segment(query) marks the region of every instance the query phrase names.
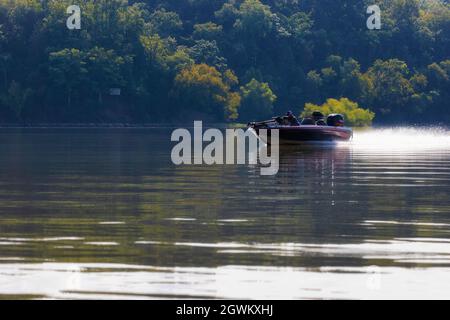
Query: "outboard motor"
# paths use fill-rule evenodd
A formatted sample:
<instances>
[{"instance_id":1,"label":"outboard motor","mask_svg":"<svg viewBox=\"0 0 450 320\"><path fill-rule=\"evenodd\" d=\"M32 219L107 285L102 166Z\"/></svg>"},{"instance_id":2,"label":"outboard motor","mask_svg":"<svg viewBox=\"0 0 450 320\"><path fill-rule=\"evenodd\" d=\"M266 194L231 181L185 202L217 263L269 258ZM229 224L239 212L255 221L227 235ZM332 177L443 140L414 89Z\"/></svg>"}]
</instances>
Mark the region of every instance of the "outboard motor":
<instances>
[{"instance_id":1,"label":"outboard motor","mask_svg":"<svg viewBox=\"0 0 450 320\"><path fill-rule=\"evenodd\" d=\"M332 114L327 117L327 124L328 126L339 127L343 127L345 123L344 118L344 116L340 114Z\"/></svg>"}]
</instances>

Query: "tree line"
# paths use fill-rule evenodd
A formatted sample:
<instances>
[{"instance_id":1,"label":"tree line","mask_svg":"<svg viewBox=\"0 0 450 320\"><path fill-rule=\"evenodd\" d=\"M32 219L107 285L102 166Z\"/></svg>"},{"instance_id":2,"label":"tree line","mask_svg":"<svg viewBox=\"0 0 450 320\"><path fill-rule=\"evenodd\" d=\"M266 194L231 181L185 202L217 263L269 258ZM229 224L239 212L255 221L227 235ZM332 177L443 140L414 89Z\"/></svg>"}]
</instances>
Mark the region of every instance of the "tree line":
<instances>
[{"instance_id":1,"label":"tree line","mask_svg":"<svg viewBox=\"0 0 450 320\"><path fill-rule=\"evenodd\" d=\"M368 110L364 116L375 114L379 123L444 123L450 119L450 3L442 0L178 0L127 1L123 0L0 0L0 122L170 122L200 119L215 121L245 121L261 119L291 110L299 115L305 108L341 102L353 110L356 105ZM381 30L368 30L367 25L367 6L378 4L382 12ZM66 27L67 9L73 3L81 7L81 30L70 30Z\"/></svg>"}]
</instances>

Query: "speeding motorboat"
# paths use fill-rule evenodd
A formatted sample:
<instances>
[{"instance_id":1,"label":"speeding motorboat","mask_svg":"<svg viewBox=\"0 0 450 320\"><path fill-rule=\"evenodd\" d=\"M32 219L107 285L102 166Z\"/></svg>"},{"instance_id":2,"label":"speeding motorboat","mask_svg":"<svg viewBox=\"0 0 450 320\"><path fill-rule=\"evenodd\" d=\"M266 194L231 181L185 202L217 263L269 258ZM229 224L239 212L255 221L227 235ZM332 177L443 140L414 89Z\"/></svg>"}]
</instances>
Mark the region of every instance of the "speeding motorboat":
<instances>
[{"instance_id":1,"label":"speeding motorboat","mask_svg":"<svg viewBox=\"0 0 450 320\"><path fill-rule=\"evenodd\" d=\"M279 130L279 140L280 144L296 144L308 142L328 142L349 141L353 136L353 129L344 126L344 119L342 115L329 115L326 122L320 125L314 124L302 124L294 126L290 125L286 125L281 117L266 121L249 123L248 127L253 129L258 136L267 144L271 144L270 140L271 136L272 130ZM266 136L260 134L260 130L266 130L267 134Z\"/></svg>"}]
</instances>

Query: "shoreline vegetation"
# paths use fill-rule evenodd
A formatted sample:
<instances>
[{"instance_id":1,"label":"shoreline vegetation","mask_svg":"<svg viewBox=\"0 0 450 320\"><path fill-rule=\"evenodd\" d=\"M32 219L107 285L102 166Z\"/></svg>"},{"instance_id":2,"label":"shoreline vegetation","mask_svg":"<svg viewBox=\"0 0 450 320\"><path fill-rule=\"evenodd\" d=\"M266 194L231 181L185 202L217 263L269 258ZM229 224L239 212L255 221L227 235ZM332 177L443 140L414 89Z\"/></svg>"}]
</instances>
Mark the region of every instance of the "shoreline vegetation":
<instances>
[{"instance_id":1,"label":"shoreline vegetation","mask_svg":"<svg viewBox=\"0 0 450 320\"><path fill-rule=\"evenodd\" d=\"M26 123L0 123L0 129L47 129L69 129L74 128L85 129L109 129L148 129L181 128L194 128L194 122L185 122L183 123ZM420 123L387 123L385 124L375 124L367 126L348 126L357 130L361 130L383 128L400 128L404 127L413 128L438 128L446 130L450 128L449 124L443 123L426 124ZM203 124L205 128L217 128L244 129L248 128L246 123L212 123L204 122Z\"/></svg>"},{"instance_id":2,"label":"shoreline vegetation","mask_svg":"<svg viewBox=\"0 0 450 320\"><path fill-rule=\"evenodd\" d=\"M325 110L339 110L350 119L350 125L388 124L392 123L421 124L449 123L450 114L450 4L443 0L305 0L301 1L265 0L170 1L166 0L80 0L81 16L81 30L69 30L66 26L67 8L74 3L68 0L0 0L0 123L40 123L69 126L82 123L103 126L107 123L127 124L132 123L187 123L200 119L207 123L243 123L266 119L290 110L299 115L314 108ZM382 30L370 30L366 27L367 7L376 4L380 6L382 15Z\"/></svg>"}]
</instances>

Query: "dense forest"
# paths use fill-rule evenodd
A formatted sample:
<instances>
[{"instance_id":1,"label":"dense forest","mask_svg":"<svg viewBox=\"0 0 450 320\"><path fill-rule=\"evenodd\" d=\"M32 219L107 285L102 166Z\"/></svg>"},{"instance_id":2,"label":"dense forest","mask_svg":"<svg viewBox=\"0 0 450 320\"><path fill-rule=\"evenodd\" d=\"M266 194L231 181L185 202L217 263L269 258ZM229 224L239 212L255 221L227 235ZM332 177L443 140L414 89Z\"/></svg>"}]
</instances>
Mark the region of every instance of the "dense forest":
<instances>
[{"instance_id":1,"label":"dense forest","mask_svg":"<svg viewBox=\"0 0 450 320\"><path fill-rule=\"evenodd\" d=\"M347 101L375 113L377 123L447 123L450 119L450 3L443 0L164 0L129 1L122 0L0 0L0 123L49 123L112 122L135 123L177 122L194 119L214 121L245 121L264 118L291 110L300 115L305 106L321 105L329 101ZM381 8L381 30L369 30L367 7L376 4ZM78 4L81 9L81 29L70 30L66 25L69 15L67 7Z\"/></svg>"}]
</instances>

